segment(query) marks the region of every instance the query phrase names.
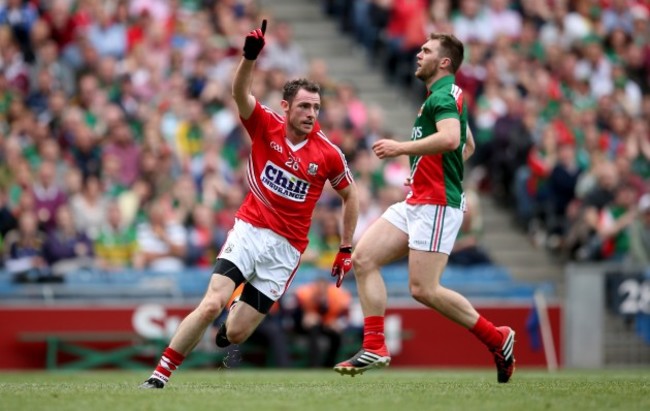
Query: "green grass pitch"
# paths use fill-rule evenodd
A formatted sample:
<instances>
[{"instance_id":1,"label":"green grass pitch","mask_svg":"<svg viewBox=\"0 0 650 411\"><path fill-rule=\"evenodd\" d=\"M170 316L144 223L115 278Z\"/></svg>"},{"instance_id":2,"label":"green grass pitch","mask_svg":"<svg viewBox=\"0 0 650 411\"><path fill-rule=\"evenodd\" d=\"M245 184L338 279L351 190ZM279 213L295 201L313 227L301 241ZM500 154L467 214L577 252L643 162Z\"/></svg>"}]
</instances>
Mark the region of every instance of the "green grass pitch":
<instances>
[{"instance_id":1,"label":"green grass pitch","mask_svg":"<svg viewBox=\"0 0 650 411\"><path fill-rule=\"evenodd\" d=\"M94 411L149 410L153 411L186 410L270 411L275 410L317 411L322 410L418 411L423 410L496 410L500 411L567 410L571 411L586 410L650 410L650 370L576 371L547 372L518 370L510 384L497 384L494 370L402 370L392 369L371 371L357 377L341 376L329 370L307 371L264 370L221 370L207 371L179 370L164 390L140 390L136 386L150 375L145 371L54 372L0 373L0 410Z\"/></svg>"}]
</instances>

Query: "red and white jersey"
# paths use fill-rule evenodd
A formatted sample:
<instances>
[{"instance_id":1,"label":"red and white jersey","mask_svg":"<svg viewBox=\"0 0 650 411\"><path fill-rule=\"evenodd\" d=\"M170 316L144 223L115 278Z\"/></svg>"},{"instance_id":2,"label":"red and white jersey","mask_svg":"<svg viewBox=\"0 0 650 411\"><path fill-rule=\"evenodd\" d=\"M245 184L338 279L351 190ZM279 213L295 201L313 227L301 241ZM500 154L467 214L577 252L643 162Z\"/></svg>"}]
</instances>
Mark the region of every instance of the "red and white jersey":
<instances>
[{"instance_id":1,"label":"red and white jersey","mask_svg":"<svg viewBox=\"0 0 650 411\"><path fill-rule=\"evenodd\" d=\"M286 139L285 118L257 102L254 111L248 120L241 119L252 140L251 153L248 160L248 179L250 191L237 213L236 217L258 227L267 228L284 237L302 253L306 249L313 211L328 179L334 189L340 190L345 188L353 181L345 159L339 148L329 141L316 122L313 130L302 143L294 145Z\"/></svg>"}]
</instances>

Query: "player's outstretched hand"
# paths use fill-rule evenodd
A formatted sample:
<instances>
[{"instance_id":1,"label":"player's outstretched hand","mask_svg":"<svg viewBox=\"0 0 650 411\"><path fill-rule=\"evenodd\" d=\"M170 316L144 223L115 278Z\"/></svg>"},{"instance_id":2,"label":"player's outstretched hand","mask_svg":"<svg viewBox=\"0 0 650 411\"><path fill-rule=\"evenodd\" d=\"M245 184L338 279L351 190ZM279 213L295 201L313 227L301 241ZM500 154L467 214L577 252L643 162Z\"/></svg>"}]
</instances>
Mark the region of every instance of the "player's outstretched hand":
<instances>
[{"instance_id":1,"label":"player's outstretched hand","mask_svg":"<svg viewBox=\"0 0 650 411\"><path fill-rule=\"evenodd\" d=\"M400 149L400 143L394 140L386 139L381 139L373 144L372 149L379 159L390 158L398 156L402 154L399 149Z\"/></svg>"},{"instance_id":2,"label":"player's outstretched hand","mask_svg":"<svg viewBox=\"0 0 650 411\"><path fill-rule=\"evenodd\" d=\"M351 256L352 252L352 247L348 246L349 247L340 247L339 251L336 256L332 269L331 274L332 277L336 277L336 286L340 287L346 274L351 270L352 266L352 260Z\"/></svg>"},{"instance_id":3,"label":"player's outstretched hand","mask_svg":"<svg viewBox=\"0 0 650 411\"><path fill-rule=\"evenodd\" d=\"M265 18L262 22L261 27L250 32L248 34L245 39L245 43L243 49L243 56L248 60L256 60L259 55L265 44L265 39L264 37L266 29L267 24L267 20Z\"/></svg>"}]
</instances>

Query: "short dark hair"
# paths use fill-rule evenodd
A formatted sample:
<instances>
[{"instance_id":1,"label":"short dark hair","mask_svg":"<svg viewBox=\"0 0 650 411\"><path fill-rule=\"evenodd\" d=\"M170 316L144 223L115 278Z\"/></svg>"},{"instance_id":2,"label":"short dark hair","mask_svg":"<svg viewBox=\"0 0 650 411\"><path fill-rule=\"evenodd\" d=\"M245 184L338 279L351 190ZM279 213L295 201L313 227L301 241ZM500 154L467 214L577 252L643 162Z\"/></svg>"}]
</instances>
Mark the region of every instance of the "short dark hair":
<instances>
[{"instance_id":1,"label":"short dark hair","mask_svg":"<svg viewBox=\"0 0 650 411\"><path fill-rule=\"evenodd\" d=\"M304 89L309 92L313 93L317 93L320 95L320 85L304 78L300 78L298 79L291 80L284 84L283 91L282 99L291 103L297 94L300 89Z\"/></svg>"},{"instance_id":2,"label":"short dark hair","mask_svg":"<svg viewBox=\"0 0 650 411\"><path fill-rule=\"evenodd\" d=\"M428 36L430 40L438 40L440 43L440 56L449 58L451 61L452 72L456 73L462 63L464 55L464 45L459 39L452 34L442 33L432 33Z\"/></svg>"}]
</instances>

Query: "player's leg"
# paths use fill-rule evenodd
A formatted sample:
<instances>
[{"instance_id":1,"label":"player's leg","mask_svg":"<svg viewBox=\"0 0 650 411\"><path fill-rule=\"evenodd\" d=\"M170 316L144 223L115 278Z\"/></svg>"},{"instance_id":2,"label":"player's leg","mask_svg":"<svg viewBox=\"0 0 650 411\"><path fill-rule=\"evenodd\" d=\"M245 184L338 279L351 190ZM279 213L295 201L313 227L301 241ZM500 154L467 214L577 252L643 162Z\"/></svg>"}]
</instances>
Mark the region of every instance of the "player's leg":
<instances>
[{"instance_id":1,"label":"player's leg","mask_svg":"<svg viewBox=\"0 0 650 411\"><path fill-rule=\"evenodd\" d=\"M204 297L196 308L183 319L171 340L169 346L165 349L157 366L149 379L142 384L140 388L163 388L173 373L182 363L187 355L191 352L201 339L205 331L219 315L232 294L237 285L244 281L244 277L238 269L228 260L218 259L212 276Z\"/></svg>"},{"instance_id":2,"label":"player's leg","mask_svg":"<svg viewBox=\"0 0 650 411\"><path fill-rule=\"evenodd\" d=\"M409 289L414 299L423 304L438 311L446 317L469 329L478 319L479 315L468 300L460 294L440 285L440 279L448 261L448 255L440 252L411 250L409 254Z\"/></svg>"},{"instance_id":3,"label":"player's leg","mask_svg":"<svg viewBox=\"0 0 650 411\"><path fill-rule=\"evenodd\" d=\"M408 251L408 241L405 216L399 212L403 209L403 203L399 203L388 209L384 215L373 223L364 234L354 250L353 257L354 270L359 298L364 316L364 334L362 348L355 356L336 365L333 369L342 374L354 375L359 374L368 369L388 365L390 361L390 355L385 345L384 328L384 318L387 297L386 288L380 272L380 267L407 255Z\"/></svg>"},{"instance_id":4,"label":"player's leg","mask_svg":"<svg viewBox=\"0 0 650 411\"><path fill-rule=\"evenodd\" d=\"M274 303L275 302L255 288L251 283L247 283L244 287L242 294L237 303L233 305L226 321L219 328L216 339L223 342L218 346L223 347L233 344L240 344L247 340L254 331L264 319Z\"/></svg>"},{"instance_id":5,"label":"player's leg","mask_svg":"<svg viewBox=\"0 0 650 411\"><path fill-rule=\"evenodd\" d=\"M253 271L255 259L262 250L260 244L254 241L256 235L254 227L237 219L233 228L229 233L227 240L217 259L208 288L204 297L195 310L182 321L164 352L159 363L150 379L140 386L144 388L163 388L174 370L180 366L184 359L198 343L205 331L219 315L230 298L235 288L246 280Z\"/></svg>"},{"instance_id":6,"label":"player's leg","mask_svg":"<svg viewBox=\"0 0 650 411\"><path fill-rule=\"evenodd\" d=\"M514 331L508 327L496 327L477 312L468 299L460 294L441 285L440 281L462 220L462 211L448 207L432 206L418 206L409 210L411 232L409 260L409 288L412 295L419 302L438 311L446 317L468 329L487 346L493 354L497 365L499 382L507 382L514 369Z\"/></svg>"},{"instance_id":7,"label":"player's leg","mask_svg":"<svg viewBox=\"0 0 650 411\"><path fill-rule=\"evenodd\" d=\"M216 338L217 345L224 348L232 343L238 344L246 340L257 327L268 313L275 302L283 295L296 272L300 261L300 252L289 243L287 239L267 229L257 228L249 225L250 231L249 242L254 243L260 248L255 260L253 273L245 284L238 302L232 307L226 322L219 327Z\"/></svg>"}]
</instances>

